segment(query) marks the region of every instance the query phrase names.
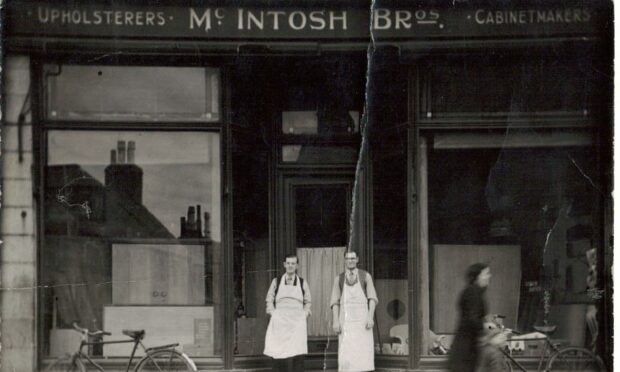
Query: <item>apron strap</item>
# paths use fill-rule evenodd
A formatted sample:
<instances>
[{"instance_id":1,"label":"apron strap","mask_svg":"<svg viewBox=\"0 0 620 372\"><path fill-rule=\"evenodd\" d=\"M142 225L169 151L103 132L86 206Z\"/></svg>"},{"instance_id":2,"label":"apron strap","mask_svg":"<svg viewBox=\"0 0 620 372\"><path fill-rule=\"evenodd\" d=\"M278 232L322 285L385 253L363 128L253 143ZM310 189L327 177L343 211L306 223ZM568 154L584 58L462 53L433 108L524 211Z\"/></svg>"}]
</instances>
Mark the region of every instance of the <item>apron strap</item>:
<instances>
[{"instance_id":1,"label":"apron strap","mask_svg":"<svg viewBox=\"0 0 620 372\"><path fill-rule=\"evenodd\" d=\"M364 294L367 298L366 280L366 276L367 272L361 269L358 269L358 281L359 281L363 291ZM339 273L339 285L341 293L342 295L343 291L344 284L345 278L345 272Z\"/></svg>"},{"instance_id":2,"label":"apron strap","mask_svg":"<svg viewBox=\"0 0 620 372\"><path fill-rule=\"evenodd\" d=\"M276 278L272 279L276 281L276 285L274 294L274 298L273 302L274 308L276 307L276 303L277 295L279 288L281 284L284 279L283 278L285 274L279 277L274 277ZM296 274L295 277L293 285L297 285L297 278L299 278L301 290L302 292L302 298L305 298L305 290L303 285L304 283L304 279Z\"/></svg>"}]
</instances>

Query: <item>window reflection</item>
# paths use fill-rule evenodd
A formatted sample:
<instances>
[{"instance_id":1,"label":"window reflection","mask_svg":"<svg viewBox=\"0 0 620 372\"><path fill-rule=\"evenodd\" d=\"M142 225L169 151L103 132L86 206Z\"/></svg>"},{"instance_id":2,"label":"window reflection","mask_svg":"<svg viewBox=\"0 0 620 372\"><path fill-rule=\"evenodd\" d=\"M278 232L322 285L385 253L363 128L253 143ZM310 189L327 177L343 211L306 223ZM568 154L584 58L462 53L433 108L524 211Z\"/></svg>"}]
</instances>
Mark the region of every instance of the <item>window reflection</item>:
<instances>
[{"instance_id":1,"label":"window reflection","mask_svg":"<svg viewBox=\"0 0 620 372\"><path fill-rule=\"evenodd\" d=\"M46 65L46 74L48 86L47 109L48 118L55 120L59 119L72 120L80 119L93 120L153 120L164 119L169 121L182 120L220 121L220 91L219 72L217 68L131 66L75 65Z\"/></svg>"},{"instance_id":2,"label":"window reflection","mask_svg":"<svg viewBox=\"0 0 620 372\"><path fill-rule=\"evenodd\" d=\"M597 84L598 77L594 74L593 61L589 58L558 58L538 60L517 60L512 56L507 57L485 56L473 59L459 60L443 59L434 61L429 71L428 82L430 86L429 109L433 114L450 113L492 113L549 112L562 110L579 112L590 110L597 103L593 89ZM549 92L562 92L562 94L549 94Z\"/></svg>"},{"instance_id":3,"label":"window reflection","mask_svg":"<svg viewBox=\"0 0 620 372\"><path fill-rule=\"evenodd\" d=\"M505 148L489 146L489 138L480 137L480 141L460 139L461 148L439 148L445 141L428 146L428 186L428 215L428 243L428 253L430 277L429 298L429 332L425 352L433 354L439 339L448 348L457 322L456 303L459 293L465 285L464 274L469 263L488 261L494 274L487 293L490 312L505 315L504 326L524 332L534 331L537 326L552 325L558 327L553 337L564 345L587 346L593 336L586 325L586 313L593 300L588 293L588 252L596 250L597 181L594 150L582 144L585 138L574 133L572 146L564 137L557 147L514 147L510 144L522 144L522 139L503 141ZM525 355L536 354L535 350L524 350ZM484 144L485 149L475 144Z\"/></svg>"},{"instance_id":4,"label":"window reflection","mask_svg":"<svg viewBox=\"0 0 620 372\"><path fill-rule=\"evenodd\" d=\"M146 344L178 342L189 355L208 356L220 353L220 322L215 321L220 314L219 264L221 252L219 134L205 132L69 131L49 131L48 136L48 160L45 172L45 236L42 253L42 283L47 286L43 299L47 353L53 357L72 350L76 333L70 329L71 322L78 320L82 327L101 328L121 338L121 329L146 329ZM113 356L129 356L128 343L91 351L94 355ZM168 319L165 326L161 321L162 317Z\"/></svg>"}]
</instances>

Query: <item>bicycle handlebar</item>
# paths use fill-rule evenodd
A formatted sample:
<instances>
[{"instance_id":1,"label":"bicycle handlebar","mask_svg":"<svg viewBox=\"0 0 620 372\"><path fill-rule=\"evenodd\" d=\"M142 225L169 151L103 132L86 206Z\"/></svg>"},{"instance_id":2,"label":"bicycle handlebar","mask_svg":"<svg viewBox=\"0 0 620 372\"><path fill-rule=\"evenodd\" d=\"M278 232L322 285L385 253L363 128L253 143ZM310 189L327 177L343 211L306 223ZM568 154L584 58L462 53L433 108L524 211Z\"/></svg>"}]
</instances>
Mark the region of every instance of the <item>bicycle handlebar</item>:
<instances>
[{"instance_id":1,"label":"bicycle handlebar","mask_svg":"<svg viewBox=\"0 0 620 372\"><path fill-rule=\"evenodd\" d=\"M72 324L74 329L84 335L93 336L109 336L112 334L111 333L101 330L91 331L85 328L83 328L79 327L77 322L73 322Z\"/></svg>"}]
</instances>

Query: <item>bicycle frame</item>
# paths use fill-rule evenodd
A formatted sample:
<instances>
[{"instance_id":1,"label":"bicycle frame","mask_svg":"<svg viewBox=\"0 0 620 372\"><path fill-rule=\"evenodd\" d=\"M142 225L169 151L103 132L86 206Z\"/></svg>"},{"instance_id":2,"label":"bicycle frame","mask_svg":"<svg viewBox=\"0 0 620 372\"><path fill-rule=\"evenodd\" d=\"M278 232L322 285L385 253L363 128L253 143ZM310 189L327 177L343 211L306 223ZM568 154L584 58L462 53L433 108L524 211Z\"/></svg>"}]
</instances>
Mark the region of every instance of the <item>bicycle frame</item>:
<instances>
[{"instance_id":1,"label":"bicycle frame","mask_svg":"<svg viewBox=\"0 0 620 372\"><path fill-rule=\"evenodd\" d=\"M133 349L125 370L125 372L129 372L129 369L131 365L137 349L139 344L144 350L148 355L148 349L146 349L139 339L131 339L127 340L107 341L88 342L83 340L82 339L79 350L76 355L81 361L83 357L94 367L101 372L106 372L103 368L93 360L92 360L88 354L83 352L83 348L86 346L102 345L111 344L134 343Z\"/></svg>"},{"instance_id":2,"label":"bicycle frame","mask_svg":"<svg viewBox=\"0 0 620 372\"><path fill-rule=\"evenodd\" d=\"M107 341L100 340L91 342L89 337L99 337L112 335L110 333L102 331L91 332L87 329L80 328L77 324L77 322L73 322L73 328L81 334L81 340L79 348L71 357L71 362L75 363L76 359L80 359L80 363L85 364L84 359L92 366L100 372L106 372L103 368L86 353L82 350L86 346L105 345L114 344L133 343L133 348L125 370L125 372L129 372L132 363L136 353L138 346L141 346L145 354L138 362L138 366L144 359L150 359L157 367L157 363L153 358L151 354L154 352L158 352L164 350L170 350L172 359L172 351L180 344L176 343L146 348L141 340L144 335L144 331L137 337L131 337L129 333L122 332L130 337L130 339Z\"/></svg>"},{"instance_id":3,"label":"bicycle frame","mask_svg":"<svg viewBox=\"0 0 620 372\"><path fill-rule=\"evenodd\" d=\"M531 341L536 341L545 340L545 346L541 354L539 359L537 371L542 371L543 366L543 362L545 361L547 355L547 351L550 351L549 359L560 349L551 342L550 342L548 338L538 338L534 339L523 340L526 342ZM500 351L515 365L523 372L527 372L527 369L520 363L512 357L511 353L507 352L504 348L500 348Z\"/></svg>"},{"instance_id":4,"label":"bicycle frame","mask_svg":"<svg viewBox=\"0 0 620 372\"><path fill-rule=\"evenodd\" d=\"M75 354L75 358L82 360L84 358L96 369L101 372L105 372L105 370L98 364L86 353L82 351L85 346L128 343L134 343L133 349L124 372L129 372L132 363L136 353L138 346L141 346L145 353L144 358L151 358L150 354L154 351L165 350L169 350L179 345L178 343L170 344L147 348L142 343L140 339L131 339L129 340L103 341L92 342L82 341L80 345L79 351Z\"/></svg>"}]
</instances>

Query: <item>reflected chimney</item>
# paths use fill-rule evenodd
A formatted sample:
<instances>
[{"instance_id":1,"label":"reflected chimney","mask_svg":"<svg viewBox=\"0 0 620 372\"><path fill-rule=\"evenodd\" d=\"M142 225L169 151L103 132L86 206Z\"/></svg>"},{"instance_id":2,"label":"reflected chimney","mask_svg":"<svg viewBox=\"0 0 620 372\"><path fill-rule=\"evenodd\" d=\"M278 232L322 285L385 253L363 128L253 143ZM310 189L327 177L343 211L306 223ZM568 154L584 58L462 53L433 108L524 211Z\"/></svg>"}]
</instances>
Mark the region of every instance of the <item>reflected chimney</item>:
<instances>
[{"instance_id":1,"label":"reflected chimney","mask_svg":"<svg viewBox=\"0 0 620 372\"><path fill-rule=\"evenodd\" d=\"M127 153L127 163L130 164L134 164L135 160L135 150L136 148L135 143L134 141L130 141L128 142Z\"/></svg>"},{"instance_id":2,"label":"reflected chimney","mask_svg":"<svg viewBox=\"0 0 620 372\"><path fill-rule=\"evenodd\" d=\"M181 227L180 225L181 231L181 236L179 237L183 238L186 237L187 233L186 226L186 217L182 216L181 218L180 216L180 221Z\"/></svg>"},{"instance_id":3,"label":"reflected chimney","mask_svg":"<svg viewBox=\"0 0 620 372\"><path fill-rule=\"evenodd\" d=\"M123 164L126 163L126 142L124 141L118 141L117 145L118 151L118 162L119 164Z\"/></svg>"},{"instance_id":4,"label":"reflected chimney","mask_svg":"<svg viewBox=\"0 0 620 372\"><path fill-rule=\"evenodd\" d=\"M192 236L190 237L194 237L195 232L196 228L196 216L195 207L191 206L189 207L188 208L188 214L187 223L188 221L187 232Z\"/></svg>"},{"instance_id":5,"label":"reflected chimney","mask_svg":"<svg viewBox=\"0 0 620 372\"><path fill-rule=\"evenodd\" d=\"M210 215L208 212L204 212L204 237L210 240Z\"/></svg>"},{"instance_id":6,"label":"reflected chimney","mask_svg":"<svg viewBox=\"0 0 620 372\"><path fill-rule=\"evenodd\" d=\"M110 201L123 204L125 200L129 200L137 204L142 204L143 172L141 168L134 164L127 164L126 141L117 141L117 150L111 150L111 164L105 168L105 183ZM132 163L135 157L135 143L130 140L129 147L131 153Z\"/></svg>"},{"instance_id":7,"label":"reflected chimney","mask_svg":"<svg viewBox=\"0 0 620 372\"><path fill-rule=\"evenodd\" d=\"M202 219L201 212L201 207L202 206L198 205L196 207L196 214L197 218L196 225L196 233L198 238L202 238L202 222L201 217Z\"/></svg>"}]
</instances>

